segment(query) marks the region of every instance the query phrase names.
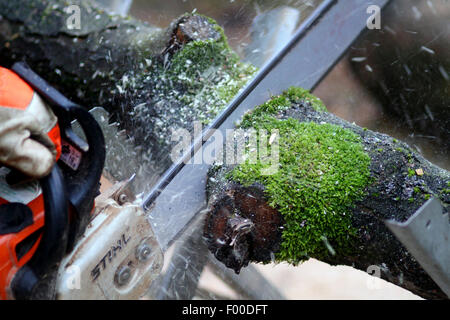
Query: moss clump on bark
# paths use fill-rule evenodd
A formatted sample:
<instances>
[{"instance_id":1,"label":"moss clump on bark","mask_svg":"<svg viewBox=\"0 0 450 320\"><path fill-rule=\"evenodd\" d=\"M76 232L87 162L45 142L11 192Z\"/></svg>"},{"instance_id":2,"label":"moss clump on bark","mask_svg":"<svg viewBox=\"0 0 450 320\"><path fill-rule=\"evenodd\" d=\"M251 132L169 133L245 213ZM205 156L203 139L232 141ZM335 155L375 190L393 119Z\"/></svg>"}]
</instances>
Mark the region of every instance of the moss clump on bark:
<instances>
[{"instance_id":1,"label":"moss clump on bark","mask_svg":"<svg viewBox=\"0 0 450 320\"><path fill-rule=\"evenodd\" d=\"M255 108L248 114L244 115L240 126L248 128L252 126L256 127L260 121L261 121L267 116L274 116L280 111L288 109L293 104L303 103L308 105L318 112L326 112L327 110L325 106L320 99L311 94L308 90L297 87L291 87L281 95L272 97L272 98L263 104Z\"/></svg>"},{"instance_id":2,"label":"moss clump on bark","mask_svg":"<svg viewBox=\"0 0 450 320\"><path fill-rule=\"evenodd\" d=\"M247 161L233 169L228 176L246 187L256 183L262 184L270 206L278 210L285 220L282 233L282 240L279 252L275 253L276 260L297 263L312 257L319 259L336 254L345 254L350 247L348 242L353 241L357 230L351 227L350 210L356 201L361 200L365 195L365 189L371 182L370 165L371 161L361 142L361 137L350 130L328 123L301 122L295 119L281 119L277 116L278 112L290 107L292 102L302 101L313 106L319 111L325 110L320 101L305 90L298 88L291 88L282 95L274 98L245 115L240 127L244 129L252 128L258 130L263 129L268 131L279 130L279 167L272 175L266 175L262 171L267 165L259 161L252 163Z\"/></svg>"},{"instance_id":3,"label":"moss clump on bark","mask_svg":"<svg viewBox=\"0 0 450 320\"><path fill-rule=\"evenodd\" d=\"M168 64L157 70L159 74L164 73L167 77L169 90L168 94L170 95L173 87L178 88L182 87L184 93L181 97L177 94L179 100L190 110L198 110L197 116L196 120L207 123L213 119L251 78L256 71L255 67L241 62L237 54L229 47L227 39L221 27L213 20L213 19L200 16L206 19L217 33L217 37L214 39L191 41L184 45L183 48L175 53Z\"/></svg>"}]
</instances>

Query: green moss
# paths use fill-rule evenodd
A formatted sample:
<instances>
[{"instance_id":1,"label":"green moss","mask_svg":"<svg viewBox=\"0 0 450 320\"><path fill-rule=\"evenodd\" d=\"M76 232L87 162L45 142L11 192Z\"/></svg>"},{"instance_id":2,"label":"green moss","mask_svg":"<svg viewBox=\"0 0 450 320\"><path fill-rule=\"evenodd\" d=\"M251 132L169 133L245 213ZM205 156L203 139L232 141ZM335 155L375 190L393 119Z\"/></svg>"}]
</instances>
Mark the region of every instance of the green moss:
<instances>
[{"instance_id":1,"label":"green moss","mask_svg":"<svg viewBox=\"0 0 450 320\"><path fill-rule=\"evenodd\" d=\"M319 112L325 112L327 110L321 100L313 95L306 89L295 87L290 87L288 90L284 91L282 95L274 96L269 100L263 104L252 110L252 112L245 115L244 116L241 121L240 126L244 128L256 127L266 121L266 119L270 118L280 112L289 108L294 104L299 104L303 102L309 103L312 108Z\"/></svg>"},{"instance_id":2,"label":"green moss","mask_svg":"<svg viewBox=\"0 0 450 320\"><path fill-rule=\"evenodd\" d=\"M370 158L364 150L359 136L351 131L332 124L319 124L311 122L300 122L294 119L280 119L275 116L279 111L290 106L293 100L299 100L307 92L301 89L291 89L284 94L276 97L245 115L239 127L244 128L264 129L270 131L276 129L279 133L279 168L273 175L264 175L262 170L271 165L260 161L252 164L248 161L238 166L230 172L228 177L245 185L250 185L256 182L262 183L271 206L275 208L283 215L285 222L282 238L281 250L276 255L276 260L297 263L311 257L319 259L334 253L338 254L350 250L350 244L356 232L350 225L350 209L358 199L362 199L365 194L365 189L371 181L369 168Z\"/></svg>"},{"instance_id":3,"label":"green moss","mask_svg":"<svg viewBox=\"0 0 450 320\"><path fill-rule=\"evenodd\" d=\"M202 103L205 108L205 112L200 115L199 119L206 123L213 119L250 79L255 74L256 70L253 66L241 63L238 56L229 48L226 38L223 36L218 40L194 41L186 44L183 49L176 53L171 60L171 64L168 70L168 75L171 80L174 80L185 88L190 94L183 97L182 101L195 107L194 104Z\"/></svg>"},{"instance_id":4,"label":"green moss","mask_svg":"<svg viewBox=\"0 0 450 320\"><path fill-rule=\"evenodd\" d=\"M210 40L203 41L193 41L186 44L183 49L175 53L175 54L171 60L171 66L169 70L175 75L183 74L189 77L193 76L197 78L209 68L212 66L223 66L226 64L236 64L238 61L238 57L232 52L230 50L228 46L224 41Z\"/></svg>"},{"instance_id":5,"label":"green moss","mask_svg":"<svg viewBox=\"0 0 450 320\"><path fill-rule=\"evenodd\" d=\"M166 97L173 97L197 114L195 119L207 123L217 115L238 92L255 74L256 68L251 65L240 62L238 55L230 48L222 28L212 18L207 19L219 33L220 37L215 40L192 41L186 44L172 56L167 65L159 65L155 72L159 77L161 91L158 95ZM185 92L181 96L180 92Z\"/></svg>"},{"instance_id":6,"label":"green moss","mask_svg":"<svg viewBox=\"0 0 450 320\"><path fill-rule=\"evenodd\" d=\"M291 87L286 91L284 92L284 96L288 98L292 103L298 103L301 101L305 101L311 104L312 107L317 111L325 112L328 110L327 109L321 100L317 97L311 94L308 90L298 87Z\"/></svg>"}]
</instances>

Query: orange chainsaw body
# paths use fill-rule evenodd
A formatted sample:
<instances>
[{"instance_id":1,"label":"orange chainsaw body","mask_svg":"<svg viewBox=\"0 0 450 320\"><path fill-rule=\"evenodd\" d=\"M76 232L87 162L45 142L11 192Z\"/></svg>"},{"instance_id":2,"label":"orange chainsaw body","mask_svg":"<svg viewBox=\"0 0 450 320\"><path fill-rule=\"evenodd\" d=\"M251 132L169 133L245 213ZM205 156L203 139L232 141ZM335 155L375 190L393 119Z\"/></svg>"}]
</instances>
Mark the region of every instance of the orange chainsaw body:
<instances>
[{"instance_id":1,"label":"orange chainsaw body","mask_svg":"<svg viewBox=\"0 0 450 320\"><path fill-rule=\"evenodd\" d=\"M105 150L103 133L98 124L86 109L70 101L36 74L24 63L15 63L11 70L0 67L0 108L13 108L26 112L32 102L34 95L38 95L51 107L58 119L58 123L46 133L54 144L57 152L55 165L49 175L39 180L32 180L15 171L0 164L0 299L28 299L41 298L42 285L49 281L48 270L57 266L66 253L71 251L75 242L83 233L91 218L95 198L99 192L100 181L105 159ZM71 123L77 120L86 138L81 140L72 130ZM47 297L54 298L54 289L50 289Z\"/></svg>"},{"instance_id":2,"label":"orange chainsaw body","mask_svg":"<svg viewBox=\"0 0 450 320\"><path fill-rule=\"evenodd\" d=\"M44 224L44 203L42 191L37 190L36 197L22 204L24 204L32 210L33 223L25 227L21 230L15 233L4 234L0 235L0 300L11 298L10 293L7 292L12 279L18 270L26 264L33 256L39 244L42 235L35 235L41 231ZM34 94L37 94L31 87L11 70L0 67L0 107L13 108L25 111L30 104ZM61 152L61 140L59 127L57 123L48 133L48 135L55 145L57 150L57 159L59 159ZM26 252L22 254L18 254L18 247L34 235L36 236L32 240L31 248ZM0 192L0 206L11 202L7 199L3 198ZM21 190L21 186L10 188L10 192L16 192L20 194Z\"/></svg>"}]
</instances>

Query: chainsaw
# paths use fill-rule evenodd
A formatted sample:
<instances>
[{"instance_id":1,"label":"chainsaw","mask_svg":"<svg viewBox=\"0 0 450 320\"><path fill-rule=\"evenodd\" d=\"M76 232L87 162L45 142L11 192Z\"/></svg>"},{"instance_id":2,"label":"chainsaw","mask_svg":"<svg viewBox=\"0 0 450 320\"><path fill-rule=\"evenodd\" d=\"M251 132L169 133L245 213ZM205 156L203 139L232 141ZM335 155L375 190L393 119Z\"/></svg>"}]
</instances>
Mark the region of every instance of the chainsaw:
<instances>
[{"instance_id":1,"label":"chainsaw","mask_svg":"<svg viewBox=\"0 0 450 320\"><path fill-rule=\"evenodd\" d=\"M49 175L38 181L31 181L18 172L5 167L0 168L0 299L97 299L138 298L144 294L157 272L162 266L162 256L148 223L140 206L131 204L133 196L125 190L128 181L115 183L104 169L106 148L103 133L105 129L100 126L94 115L100 113L97 107L90 112L69 100L47 83L23 63L16 63L8 72L8 78L15 79L19 86L29 86L51 107L58 119L57 124L47 133L57 149L57 162ZM109 187L100 194L100 181Z\"/></svg>"}]
</instances>

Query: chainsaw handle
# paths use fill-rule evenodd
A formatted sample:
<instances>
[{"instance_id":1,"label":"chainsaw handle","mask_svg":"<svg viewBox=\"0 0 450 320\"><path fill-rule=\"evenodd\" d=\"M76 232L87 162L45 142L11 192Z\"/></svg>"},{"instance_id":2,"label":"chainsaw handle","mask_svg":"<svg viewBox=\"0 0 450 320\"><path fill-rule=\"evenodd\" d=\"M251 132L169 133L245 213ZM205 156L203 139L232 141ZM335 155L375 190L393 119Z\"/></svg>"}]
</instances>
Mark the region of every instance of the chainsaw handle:
<instances>
[{"instance_id":1,"label":"chainsaw handle","mask_svg":"<svg viewBox=\"0 0 450 320\"><path fill-rule=\"evenodd\" d=\"M21 77L41 96L50 104L54 112L57 116L62 138L71 142L83 153L80 165L76 172L67 171L64 176L67 187L69 201L75 209L77 216L76 223L72 224L69 237L69 251L73 245L75 239L88 223L90 217L90 213L94 205L94 198L98 194L100 178L103 170L106 155L105 148L105 143L103 133L99 125L91 114L84 108L71 101L50 85L32 70L23 62L18 62L13 65L12 70ZM74 120L77 120L83 131L87 140L86 142L75 134L71 125Z\"/></svg>"},{"instance_id":2,"label":"chainsaw handle","mask_svg":"<svg viewBox=\"0 0 450 320\"><path fill-rule=\"evenodd\" d=\"M43 264L47 261L51 261L52 263L56 263L60 261L65 253L67 241L67 237L69 222L69 218L66 212L68 212L68 204L67 193L64 178L57 164L55 165L49 175L40 180L44 200L45 218L44 232L38 249L37 259L41 260Z\"/></svg>"},{"instance_id":3,"label":"chainsaw handle","mask_svg":"<svg viewBox=\"0 0 450 320\"><path fill-rule=\"evenodd\" d=\"M40 180L44 201L44 207L45 211L44 220L45 221L41 239L36 252L28 263L18 271L14 278L11 286L15 298L20 300L42 298L47 299L52 298L54 291L51 287L51 273L55 271L54 267L57 266L64 256L66 252L68 237L69 220L67 215L68 209L68 202L66 188L63 176L58 166L59 165L55 165L49 175Z\"/></svg>"},{"instance_id":4,"label":"chainsaw handle","mask_svg":"<svg viewBox=\"0 0 450 320\"><path fill-rule=\"evenodd\" d=\"M95 194L98 188L101 175L103 170L105 159L105 143L103 133L99 125L93 116L85 109L74 104L67 113L67 118L62 122L61 133L62 137L77 144L73 137L79 137L72 131L71 122L75 119L83 131L87 141L88 148L83 150L82 160L75 176L69 174L70 177L68 183L69 198L71 203L78 211L82 210L84 200Z\"/></svg>"},{"instance_id":5,"label":"chainsaw handle","mask_svg":"<svg viewBox=\"0 0 450 320\"><path fill-rule=\"evenodd\" d=\"M69 236L68 251L72 249L77 237L80 236L89 222L94 205L94 199L99 194L100 180L103 170L106 155L105 148L105 143L103 133L99 125L92 115L85 109L79 106L72 106L69 112L69 119L77 120L86 138L88 146L88 150L83 150L82 160L76 172L70 171L66 172L65 176L67 185L69 200L72 205L75 209L77 217L74 223L71 223ZM76 136L72 129L70 123L63 124L63 129L62 137L67 139L73 141L72 137Z\"/></svg>"}]
</instances>

